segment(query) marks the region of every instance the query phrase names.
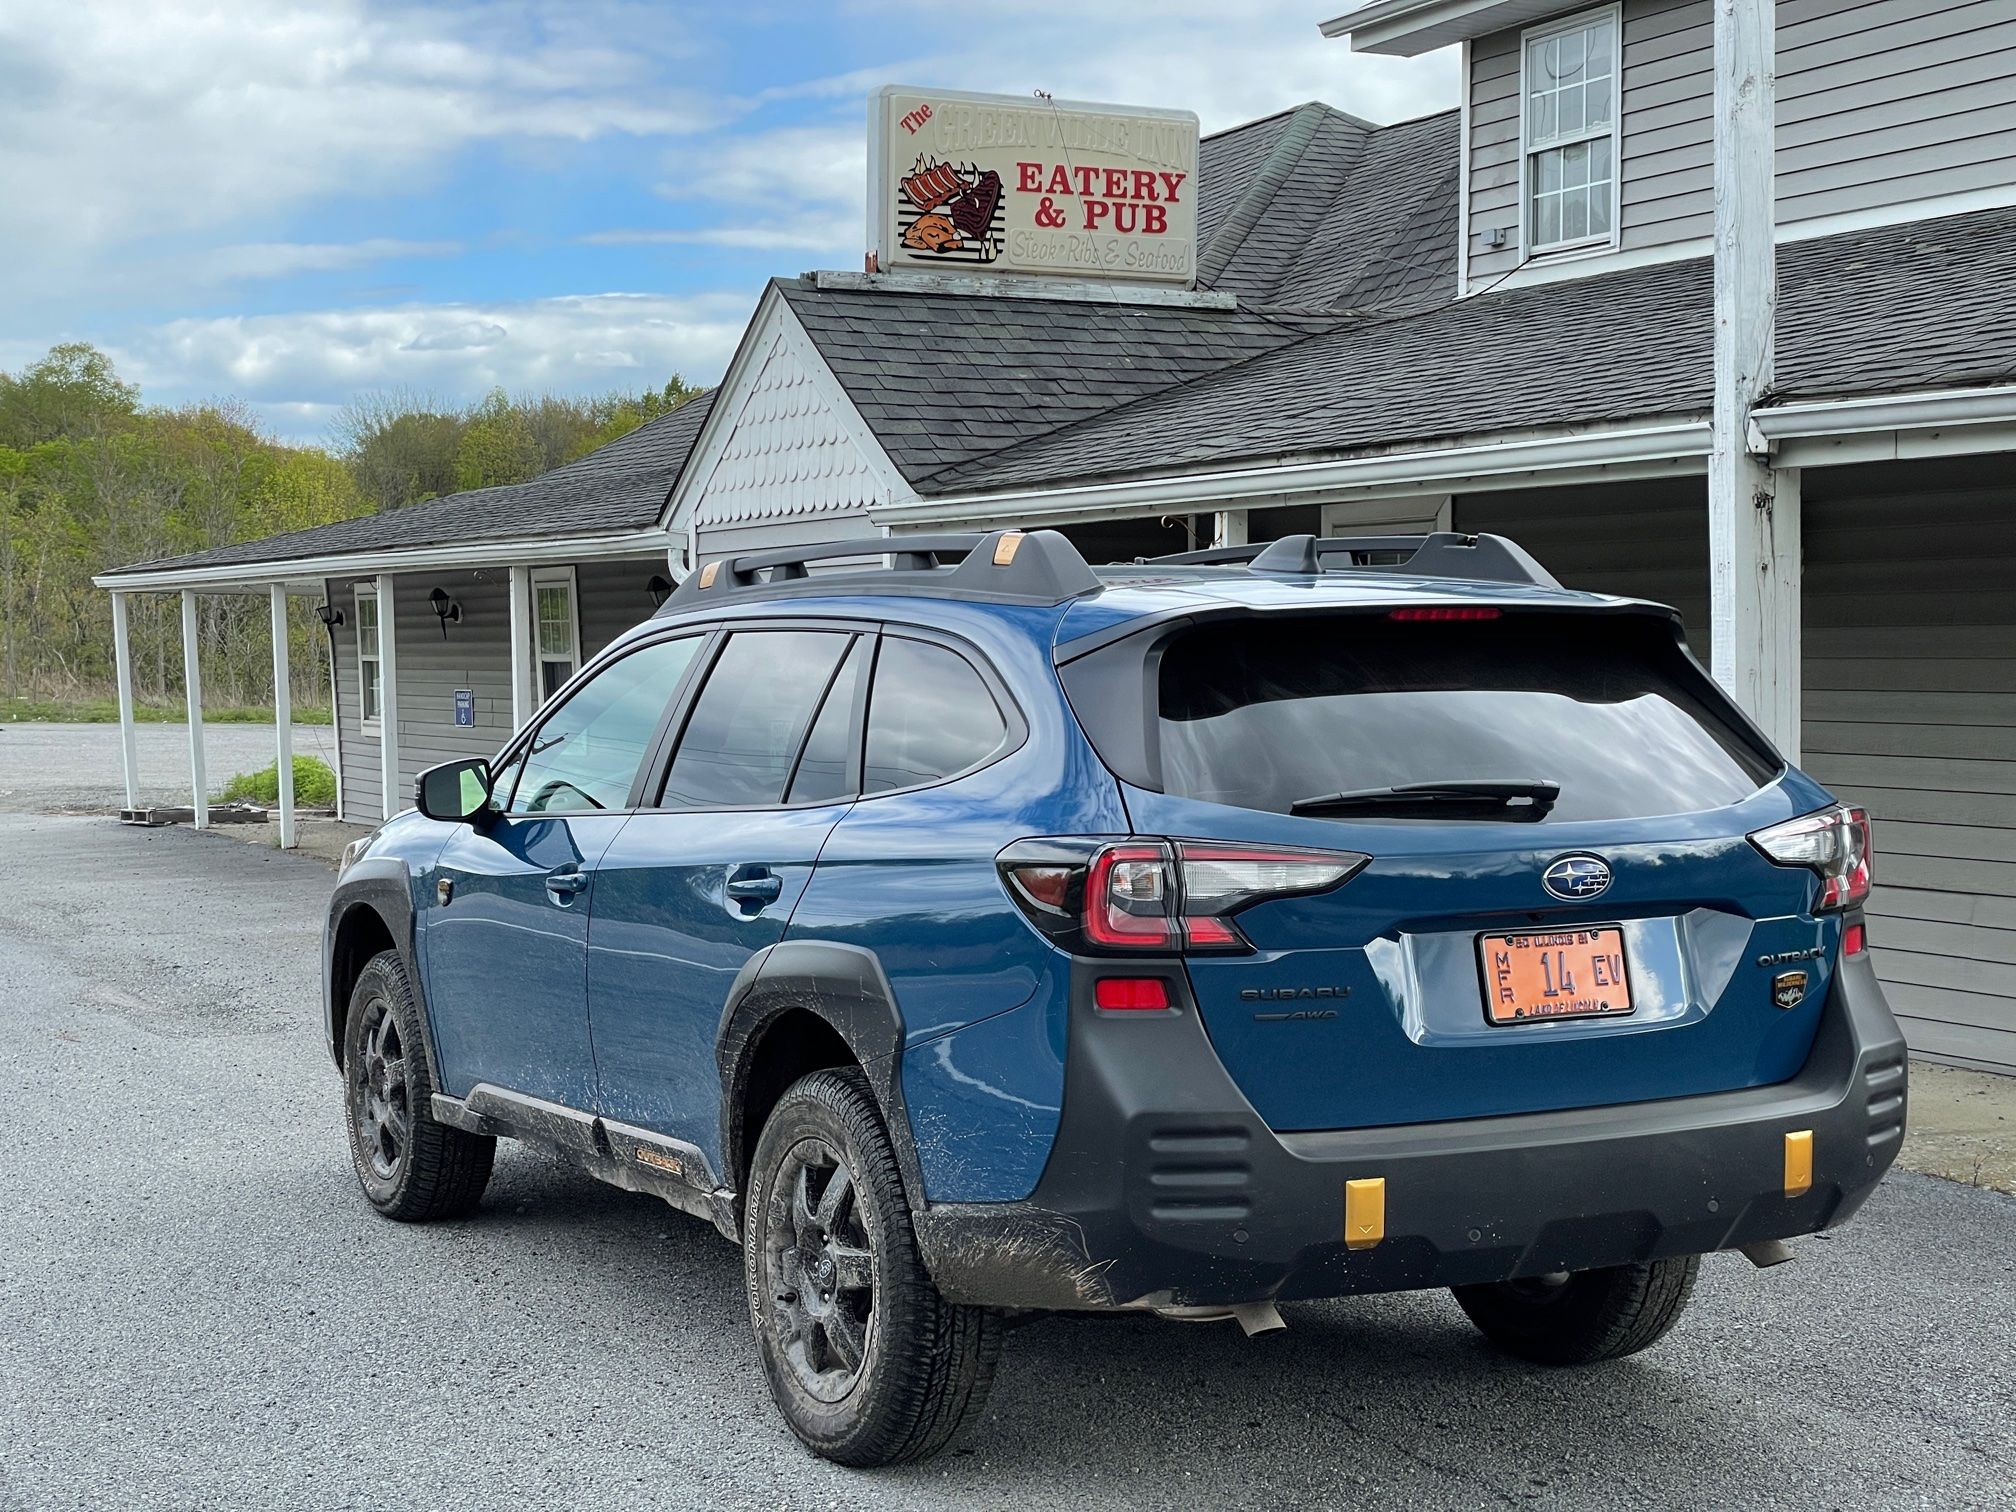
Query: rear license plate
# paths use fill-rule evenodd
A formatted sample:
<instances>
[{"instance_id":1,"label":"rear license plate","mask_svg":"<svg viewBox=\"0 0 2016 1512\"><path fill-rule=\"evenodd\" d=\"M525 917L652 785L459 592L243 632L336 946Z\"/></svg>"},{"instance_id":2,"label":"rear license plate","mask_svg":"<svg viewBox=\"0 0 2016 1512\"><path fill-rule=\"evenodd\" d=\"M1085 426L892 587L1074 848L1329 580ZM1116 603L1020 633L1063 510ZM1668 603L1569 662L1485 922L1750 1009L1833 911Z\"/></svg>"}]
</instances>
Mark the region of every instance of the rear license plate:
<instances>
[{"instance_id":1,"label":"rear license plate","mask_svg":"<svg viewBox=\"0 0 2016 1512\"><path fill-rule=\"evenodd\" d=\"M1615 926L1481 935L1479 941L1488 1019L1494 1024L1521 1024L1552 1019L1622 1016L1633 1012L1622 929Z\"/></svg>"}]
</instances>

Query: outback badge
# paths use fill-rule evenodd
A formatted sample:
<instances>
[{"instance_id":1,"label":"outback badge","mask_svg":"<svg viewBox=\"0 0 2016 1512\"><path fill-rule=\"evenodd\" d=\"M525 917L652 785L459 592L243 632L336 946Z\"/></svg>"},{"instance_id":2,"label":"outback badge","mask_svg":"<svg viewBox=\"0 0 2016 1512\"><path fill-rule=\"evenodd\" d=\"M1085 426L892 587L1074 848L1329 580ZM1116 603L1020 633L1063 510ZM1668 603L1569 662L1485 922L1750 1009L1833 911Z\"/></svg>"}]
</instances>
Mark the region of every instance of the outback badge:
<instances>
[{"instance_id":1,"label":"outback badge","mask_svg":"<svg viewBox=\"0 0 2016 1512\"><path fill-rule=\"evenodd\" d=\"M1772 989L1772 1000L1779 1009L1788 1010L1797 1006L1803 1001L1808 985L1808 973L1802 970L1782 972L1773 978Z\"/></svg>"}]
</instances>

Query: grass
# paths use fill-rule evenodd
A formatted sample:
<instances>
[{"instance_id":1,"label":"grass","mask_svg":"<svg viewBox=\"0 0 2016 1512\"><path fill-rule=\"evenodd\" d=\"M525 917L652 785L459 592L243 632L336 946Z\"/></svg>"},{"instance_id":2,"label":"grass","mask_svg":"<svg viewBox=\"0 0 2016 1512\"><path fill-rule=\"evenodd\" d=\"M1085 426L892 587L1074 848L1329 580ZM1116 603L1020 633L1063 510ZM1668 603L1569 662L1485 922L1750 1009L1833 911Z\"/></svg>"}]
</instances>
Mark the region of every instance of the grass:
<instances>
[{"instance_id":1,"label":"grass","mask_svg":"<svg viewBox=\"0 0 2016 1512\"><path fill-rule=\"evenodd\" d=\"M119 717L115 698L0 698L0 722L115 723ZM206 723L272 723L275 714L272 706L205 707L202 714ZM135 720L140 723L184 723L187 715L183 704L177 703L135 703ZM292 710L294 724L327 725L332 723L330 708L296 705Z\"/></svg>"},{"instance_id":2,"label":"grass","mask_svg":"<svg viewBox=\"0 0 2016 1512\"><path fill-rule=\"evenodd\" d=\"M303 807L333 807L336 801L335 777L331 767L314 756L298 755L293 758L295 799ZM278 802L278 761L256 771L237 775L227 783L215 801L223 802L241 800L271 804Z\"/></svg>"}]
</instances>

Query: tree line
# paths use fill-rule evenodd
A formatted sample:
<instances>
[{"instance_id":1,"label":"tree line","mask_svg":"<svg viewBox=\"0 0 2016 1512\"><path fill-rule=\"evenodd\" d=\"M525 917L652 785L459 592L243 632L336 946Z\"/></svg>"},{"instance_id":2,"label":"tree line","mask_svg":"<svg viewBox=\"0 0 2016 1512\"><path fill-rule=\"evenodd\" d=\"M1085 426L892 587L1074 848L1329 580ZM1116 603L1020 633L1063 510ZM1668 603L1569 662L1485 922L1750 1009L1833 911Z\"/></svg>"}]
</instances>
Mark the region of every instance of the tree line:
<instances>
[{"instance_id":1,"label":"tree line","mask_svg":"<svg viewBox=\"0 0 2016 1512\"><path fill-rule=\"evenodd\" d=\"M176 407L147 405L106 354L85 343L65 343L14 373L0 371L0 698L65 700L109 696L114 677L109 596L90 583L97 572L414 504L468 489L525 481L614 440L697 393L675 375L662 389L588 397L490 395L462 408L410 390L360 395L337 413L326 448L275 440L246 406L230 399ZM219 594L197 600L205 701L211 706L270 703L271 652L265 596ZM144 594L128 600L135 692L141 702L166 703L182 698L180 607L175 595ZM328 653L311 602L290 603L290 644L297 702L326 703Z\"/></svg>"}]
</instances>

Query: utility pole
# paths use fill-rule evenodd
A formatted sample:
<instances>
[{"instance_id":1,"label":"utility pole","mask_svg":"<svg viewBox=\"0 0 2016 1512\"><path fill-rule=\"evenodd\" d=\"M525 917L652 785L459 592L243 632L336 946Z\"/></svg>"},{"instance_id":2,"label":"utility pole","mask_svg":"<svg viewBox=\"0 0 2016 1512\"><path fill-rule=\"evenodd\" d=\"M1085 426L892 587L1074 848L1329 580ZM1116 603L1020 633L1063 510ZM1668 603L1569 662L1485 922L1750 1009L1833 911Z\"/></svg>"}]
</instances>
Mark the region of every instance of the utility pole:
<instances>
[{"instance_id":1,"label":"utility pole","mask_svg":"<svg viewBox=\"0 0 2016 1512\"><path fill-rule=\"evenodd\" d=\"M1773 386L1776 309L1774 136L1775 126L1775 0L1714 0L1714 400L1709 480L1712 669L1715 676L1791 760L1798 760L1800 725L1800 494L1797 470L1775 470L1761 444L1753 452L1751 414Z\"/></svg>"}]
</instances>

